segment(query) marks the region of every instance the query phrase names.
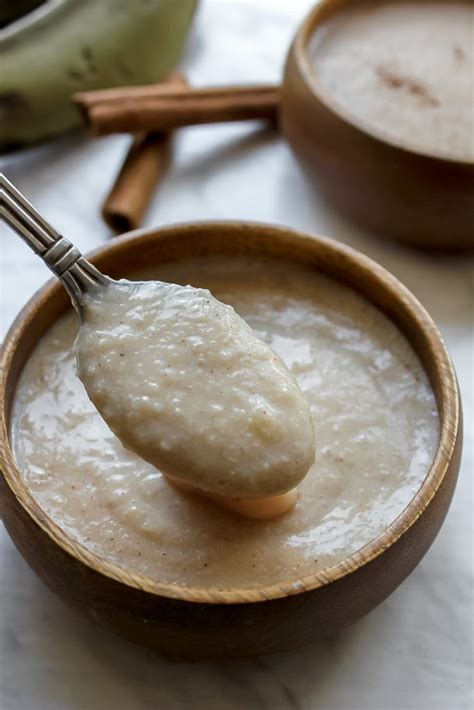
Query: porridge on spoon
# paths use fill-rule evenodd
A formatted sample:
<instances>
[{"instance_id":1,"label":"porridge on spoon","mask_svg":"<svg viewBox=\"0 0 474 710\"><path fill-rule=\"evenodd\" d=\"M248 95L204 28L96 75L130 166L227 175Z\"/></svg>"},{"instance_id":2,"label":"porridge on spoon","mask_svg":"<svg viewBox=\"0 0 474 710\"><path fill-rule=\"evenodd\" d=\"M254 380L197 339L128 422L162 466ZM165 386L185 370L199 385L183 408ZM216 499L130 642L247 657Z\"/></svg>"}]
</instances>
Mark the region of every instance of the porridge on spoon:
<instances>
[{"instance_id":1,"label":"porridge on spoon","mask_svg":"<svg viewBox=\"0 0 474 710\"><path fill-rule=\"evenodd\" d=\"M282 360L231 307L220 302L207 290L156 281L131 282L119 281L87 294L82 305L82 321L76 343L78 374L90 398L104 419L125 446L158 468L178 485L198 491L250 514L264 517L282 512L294 503L296 487L314 462L315 452L313 424L309 407L295 379ZM235 502L241 499L260 499L255 503Z\"/></svg>"}]
</instances>

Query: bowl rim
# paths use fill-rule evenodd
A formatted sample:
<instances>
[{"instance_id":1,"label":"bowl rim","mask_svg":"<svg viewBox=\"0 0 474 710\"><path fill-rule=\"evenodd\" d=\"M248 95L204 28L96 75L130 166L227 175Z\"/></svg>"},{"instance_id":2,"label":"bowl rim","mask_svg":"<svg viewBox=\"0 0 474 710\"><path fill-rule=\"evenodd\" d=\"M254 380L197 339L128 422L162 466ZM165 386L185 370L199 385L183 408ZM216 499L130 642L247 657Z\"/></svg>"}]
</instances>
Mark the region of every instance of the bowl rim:
<instances>
[{"instance_id":1,"label":"bowl rim","mask_svg":"<svg viewBox=\"0 0 474 710\"><path fill-rule=\"evenodd\" d=\"M376 262L351 247L330 238L265 223L229 220L189 222L135 230L98 247L86 255L92 262L109 257L126 248L133 248L148 241L172 239L203 233L239 233L244 229L263 242L291 236L292 244L306 251L317 246L336 255L389 289L397 302L410 309L410 317L416 325L429 352L439 385L438 407L440 426L438 445L433 461L422 484L408 504L384 531L354 553L337 564L303 577L260 587L236 588L187 587L174 583L156 582L142 575L130 571L104 559L74 540L42 510L24 482L16 465L11 445L6 402L7 385L14 356L27 325L35 318L47 301L63 290L57 279L51 279L32 296L14 320L4 340L0 356L0 471L18 503L48 537L64 551L87 566L93 571L132 588L159 597L194 603L213 604L242 604L269 601L316 590L352 574L378 557L401 538L427 509L444 480L450 466L460 433L461 404L455 372L442 337L430 316L413 294L392 274Z\"/></svg>"},{"instance_id":2,"label":"bowl rim","mask_svg":"<svg viewBox=\"0 0 474 710\"><path fill-rule=\"evenodd\" d=\"M297 30L290 51L294 56L306 85L316 99L322 103L327 109L350 126L369 137L400 151L442 163L474 167L474 161L468 157L463 158L441 150L427 150L407 140L394 138L390 133L382 128L372 127L369 122L359 118L335 98L330 91L324 88L309 59L308 46L318 25L324 22L326 18L351 4L354 0L322 0L311 9ZM431 0L420 0L428 4Z\"/></svg>"}]
</instances>

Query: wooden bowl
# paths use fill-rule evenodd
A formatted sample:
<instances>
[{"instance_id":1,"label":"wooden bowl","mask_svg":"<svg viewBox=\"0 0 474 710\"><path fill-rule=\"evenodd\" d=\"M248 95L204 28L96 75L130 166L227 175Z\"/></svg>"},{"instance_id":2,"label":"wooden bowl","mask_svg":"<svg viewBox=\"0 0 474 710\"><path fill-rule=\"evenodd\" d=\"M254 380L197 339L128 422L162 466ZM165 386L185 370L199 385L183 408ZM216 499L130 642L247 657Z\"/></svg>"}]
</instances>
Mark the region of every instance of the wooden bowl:
<instances>
[{"instance_id":1,"label":"wooden bowl","mask_svg":"<svg viewBox=\"0 0 474 710\"><path fill-rule=\"evenodd\" d=\"M436 326L421 305L407 289L379 265L350 248L329 239L297 233L287 229L261 225L224 222L183 225L133 233L97 249L90 259L112 277L126 277L137 269L185 257L210 254L270 256L290 262L303 263L353 287L395 321L416 350L428 374L437 399L441 426L439 444L433 465L412 501L385 532L342 563L313 575L262 588L229 590L188 588L153 581L114 566L72 540L38 506L17 471L11 448L9 428L12 400L21 370L42 335L70 305L62 286L51 281L33 297L18 316L6 339L1 361L1 445L0 508L4 524L21 554L47 585L61 597L99 623L136 642L143 643L173 657L199 658L254 654L286 650L336 632L357 620L386 598L416 566L434 540L448 509L457 477L461 451L461 406L455 374L448 354Z\"/></svg>"},{"instance_id":2,"label":"wooden bowl","mask_svg":"<svg viewBox=\"0 0 474 710\"><path fill-rule=\"evenodd\" d=\"M298 30L287 58L281 98L281 120L282 130L307 173L316 182L317 190L345 216L378 235L430 249L474 249L474 223L472 205L474 190L474 164L469 162L414 149L378 132L337 105L331 95L320 83L308 55L308 45L315 31L330 15L361 0L323 0L312 11Z\"/></svg>"}]
</instances>

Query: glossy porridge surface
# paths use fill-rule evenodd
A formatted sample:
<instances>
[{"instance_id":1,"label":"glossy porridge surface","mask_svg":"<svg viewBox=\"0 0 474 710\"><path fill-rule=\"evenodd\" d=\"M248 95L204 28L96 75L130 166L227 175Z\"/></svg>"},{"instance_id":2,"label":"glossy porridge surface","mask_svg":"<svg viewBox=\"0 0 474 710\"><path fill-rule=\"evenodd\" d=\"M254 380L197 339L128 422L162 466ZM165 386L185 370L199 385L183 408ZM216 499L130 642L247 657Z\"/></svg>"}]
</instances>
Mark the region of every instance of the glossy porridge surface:
<instances>
[{"instance_id":1,"label":"glossy porridge surface","mask_svg":"<svg viewBox=\"0 0 474 710\"><path fill-rule=\"evenodd\" d=\"M438 438L438 419L434 397L418 359L398 329L362 297L322 275L301 267L241 258L230 261L212 257L162 266L139 278L156 278L210 288L217 298L231 305L286 362L309 402L317 434L316 463L301 484L297 505L285 516L269 522L246 520L205 500L181 494L169 486L158 470L123 448L95 410L75 374L73 344L77 329L76 315L70 313L53 326L43 338L22 373L14 403L12 428L14 451L20 471L41 507L68 533L95 552L120 565L158 580L193 586L248 587L298 578L336 563L374 538L405 508L424 479L433 458Z\"/></svg>"}]
</instances>

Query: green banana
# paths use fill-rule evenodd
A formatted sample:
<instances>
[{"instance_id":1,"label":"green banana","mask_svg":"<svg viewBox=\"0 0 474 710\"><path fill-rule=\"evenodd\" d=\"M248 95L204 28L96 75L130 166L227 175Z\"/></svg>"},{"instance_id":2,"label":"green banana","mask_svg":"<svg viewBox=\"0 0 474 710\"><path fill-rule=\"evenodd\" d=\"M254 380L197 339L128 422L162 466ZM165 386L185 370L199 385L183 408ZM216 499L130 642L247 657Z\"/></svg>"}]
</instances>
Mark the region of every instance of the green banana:
<instances>
[{"instance_id":1,"label":"green banana","mask_svg":"<svg viewBox=\"0 0 474 710\"><path fill-rule=\"evenodd\" d=\"M43 140L81 125L84 118L70 100L71 94L78 91L158 81L177 63L197 0L50 0L30 14L0 32L0 152L19 146Z\"/></svg>"}]
</instances>

